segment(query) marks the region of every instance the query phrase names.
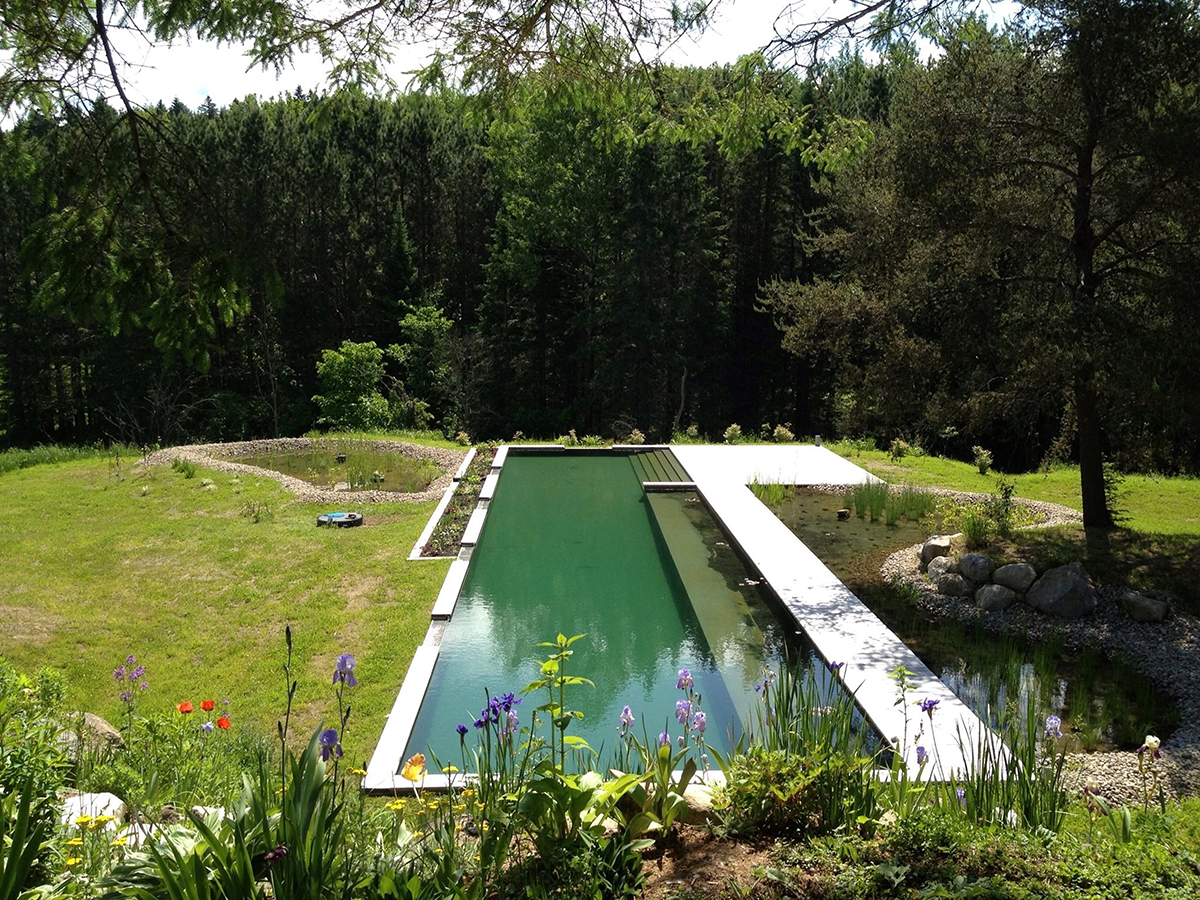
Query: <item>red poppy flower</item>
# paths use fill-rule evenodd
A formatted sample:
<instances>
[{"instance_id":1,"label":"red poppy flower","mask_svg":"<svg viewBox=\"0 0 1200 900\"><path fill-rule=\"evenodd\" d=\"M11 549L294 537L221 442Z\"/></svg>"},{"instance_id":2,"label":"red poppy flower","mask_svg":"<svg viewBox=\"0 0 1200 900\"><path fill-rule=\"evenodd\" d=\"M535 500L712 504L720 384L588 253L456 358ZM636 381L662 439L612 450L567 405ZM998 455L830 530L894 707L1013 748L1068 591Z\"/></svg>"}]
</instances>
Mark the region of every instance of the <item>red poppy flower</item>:
<instances>
[{"instance_id":1,"label":"red poppy flower","mask_svg":"<svg viewBox=\"0 0 1200 900\"><path fill-rule=\"evenodd\" d=\"M212 711L215 707L215 701L210 699L206 699L201 702L200 706L202 710L207 712Z\"/></svg>"},{"instance_id":2,"label":"red poppy flower","mask_svg":"<svg viewBox=\"0 0 1200 900\"><path fill-rule=\"evenodd\" d=\"M193 704L188 700L177 705L177 710L182 714L191 714L194 710Z\"/></svg>"},{"instance_id":3,"label":"red poppy flower","mask_svg":"<svg viewBox=\"0 0 1200 900\"><path fill-rule=\"evenodd\" d=\"M231 721L227 716L222 716L217 719L215 724L222 730L228 730L231 725Z\"/></svg>"}]
</instances>

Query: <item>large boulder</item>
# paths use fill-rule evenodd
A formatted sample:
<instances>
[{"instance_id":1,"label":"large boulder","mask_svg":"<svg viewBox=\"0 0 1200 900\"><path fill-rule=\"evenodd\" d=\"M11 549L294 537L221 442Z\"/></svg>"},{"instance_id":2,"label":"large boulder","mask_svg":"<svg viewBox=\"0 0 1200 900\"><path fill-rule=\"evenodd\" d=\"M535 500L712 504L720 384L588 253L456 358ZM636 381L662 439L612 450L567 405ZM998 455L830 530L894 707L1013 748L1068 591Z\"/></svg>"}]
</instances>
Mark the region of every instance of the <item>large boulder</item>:
<instances>
[{"instance_id":1,"label":"large boulder","mask_svg":"<svg viewBox=\"0 0 1200 900\"><path fill-rule=\"evenodd\" d=\"M1118 599L1119 604L1132 619L1139 622L1161 622L1169 615L1170 607L1167 601L1155 599L1132 591L1123 591Z\"/></svg>"},{"instance_id":2,"label":"large boulder","mask_svg":"<svg viewBox=\"0 0 1200 900\"><path fill-rule=\"evenodd\" d=\"M986 583L990 578L995 567L995 562L989 557L983 554L969 553L958 556L958 571L964 576L977 583Z\"/></svg>"},{"instance_id":3,"label":"large boulder","mask_svg":"<svg viewBox=\"0 0 1200 900\"><path fill-rule=\"evenodd\" d=\"M1078 618L1089 614L1095 610L1098 600L1080 564L1076 562L1048 570L1030 588L1026 595L1026 602L1037 611L1066 618Z\"/></svg>"},{"instance_id":4,"label":"large boulder","mask_svg":"<svg viewBox=\"0 0 1200 900\"><path fill-rule=\"evenodd\" d=\"M1026 592L1037 578L1037 573L1033 566L1027 563L1012 563L999 567L993 571L991 577L993 582L1020 593Z\"/></svg>"},{"instance_id":5,"label":"large boulder","mask_svg":"<svg viewBox=\"0 0 1200 900\"><path fill-rule=\"evenodd\" d=\"M985 584L978 589L975 594L975 602L978 607L987 611L998 611L1008 609L1016 600L1016 593L1011 589L999 584Z\"/></svg>"},{"instance_id":6,"label":"large boulder","mask_svg":"<svg viewBox=\"0 0 1200 900\"><path fill-rule=\"evenodd\" d=\"M920 568L922 572L926 571L931 561L936 558L949 556L952 536L948 535L937 535L928 539L922 546Z\"/></svg>"},{"instance_id":7,"label":"large boulder","mask_svg":"<svg viewBox=\"0 0 1200 900\"><path fill-rule=\"evenodd\" d=\"M937 582L937 588L940 594L956 597L971 597L975 590L975 584L958 573L949 573L942 576Z\"/></svg>"},{"instance_id":8,"label":"large boulder","mask_svg":"<svg viewBox=\"0 0 1200 900\"><path fill-rule=\"evenodd\" d=\"M127 818L128 808L121 798L111 793L76 793L66 797L63 802L63 807L60 821L65 825L72 825L82 818L91 819L107 817L103 824L106 830L114 829L115 825L123 824Z\"/></svg>"},{"instance_id":9,"label":"large boulder","mask_svg":"<svg viewBox=\"0 0 1200 900\"><path fill-rule=\"evenodd\" d=\"M62 728L55 740L69 761L73 763L79 759L81 747L93 753L108 747L117 748L125 745L120 731L100 716L87 712L73 721L70 726Z\"/></svg>"},{"instance_id":10,"label":"large boulder","mask_svg":"<svg viewBox=\"0 0 1200 900\"><path fill-rule=\"evenodd\" d=\"M929 580L935 584L945 575L956 572L956 562L950 557L946 556L943 556L932 559L928 565L927 574Z\"/></svg>"}]
</instances>

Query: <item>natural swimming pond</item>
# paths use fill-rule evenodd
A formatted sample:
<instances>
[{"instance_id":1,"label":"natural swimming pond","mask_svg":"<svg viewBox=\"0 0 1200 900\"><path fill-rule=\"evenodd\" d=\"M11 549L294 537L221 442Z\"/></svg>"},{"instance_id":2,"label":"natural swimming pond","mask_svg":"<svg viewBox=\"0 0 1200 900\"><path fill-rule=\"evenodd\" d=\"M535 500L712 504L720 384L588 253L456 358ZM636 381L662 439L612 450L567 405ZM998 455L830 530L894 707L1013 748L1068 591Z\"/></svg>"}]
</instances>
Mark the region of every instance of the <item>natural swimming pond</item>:
<instances>
[{"instance_id":1,"label":"natural swimming pond","mask_svg":"<svg viewBox=\"0 0 1200 900\"><path fill-rule=\"evenodd\" d=\"M1143 676L1120 662L1107 660L1095 652L1071 653L1055 646L984 633L984 628L928 619L899 592L884 583L878 571L885 557L942 530L942 522L919 524L903 521L893 526L854 516L839 521L836 511L843 506L843 496L802 490L772 505L780 519L977 714L995 724L1000 711L1020 716L1030 700L1041 716L1058 715L1074 746L1084 749L1137 748L1147 732L1167 736L1178 723L1178 709Z\"/></svg>"},{"instance_id":2,"label":"natural swimming pond","mask_svg":"<svg viewBox=\"0 0 1200 900\"><path fill-rule=\"evenodd\" d=\"M679 668L690 669L708 717L707 740L719 750L727 750L755 704L764 666L778 667L785 653L813 669L827 690L831 684L821 661L750 575L697 495L688 492L646 493L632 456L605 451L508 455L452 617L446 627L430 683L403 756L432 749L440 761L461 764L457 724L471 725L489 695L519 691L538 676L540 662L551 652L536 645L561 633L588 635L575 645L568 673L590 679L596 687L573 687L565 705L585 713L567 732L585 738L602 756L613 747L623 705L632 707L635 734L654 740L663 729L677 737L683 730L674 718ZM522 726L545 697L532 696L519 709Z\"/></svg>"},{"instance_id":3,"label":"natural swimming pond","mask_svg":"<svg viewBox=\"0 0 1200 900\"><path fill-rule=\"evenodd\" d=\"M282 473L301 480L317 488L348 491L373 490L401 493L417 493L426 489L430 483L444 473L432 460L411 457L401 453L378 450L372 442L334 439L316 442L307 449L281 451L236 457L237 462Z\"/></svg>"}]
</instances>

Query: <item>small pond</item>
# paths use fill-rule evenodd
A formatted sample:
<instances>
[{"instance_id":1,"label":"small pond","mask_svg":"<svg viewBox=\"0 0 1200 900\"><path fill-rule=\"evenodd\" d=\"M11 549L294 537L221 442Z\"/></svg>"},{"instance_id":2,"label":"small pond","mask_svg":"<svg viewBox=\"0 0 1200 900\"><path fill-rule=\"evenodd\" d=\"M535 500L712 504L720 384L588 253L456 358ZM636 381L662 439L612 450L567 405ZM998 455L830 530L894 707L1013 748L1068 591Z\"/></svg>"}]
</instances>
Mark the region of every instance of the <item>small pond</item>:
<instances>
[{"instance_id":1,"label":"small pond","mask_svg":"<svg viewBox=\"0 0 1200 900\"><path fill-rule=\"evenodd\" d=\"M305 450L274 451L267 453L236 457L237 462L286 474L321 489L350 491L373 490L401 493L416 493L425 490L431 482L444 473L432 460L409 457L401 453L378 450L372 442L348 440L318 441Z\"/></svg>"},{"instance_id":2,"label":"small pond","mask_svg":"<svg viewBox=\"0 0 1200 900\"><path fill-rule=\"evenodd\" d=\"M921 523L902 520L893 525L853 515L841 521L836 514L843 506L844 496L800 490L771 505L781 520L972 709L995 724L1000 713L1022 716L1030 701L1038 711L1039 724L1045 715L1059 715L1072 746L1084 750L1137 748L1147 732L1167 736L1178 723L1178 710L1143 677L1126 665L1106 659L1095 652L1069 653L1059 647L985 633L983 627L929 619L900 591L884 583L878 569L889 554L943 531L944 524L932 513Z\"/></svg>"}]
</instances>

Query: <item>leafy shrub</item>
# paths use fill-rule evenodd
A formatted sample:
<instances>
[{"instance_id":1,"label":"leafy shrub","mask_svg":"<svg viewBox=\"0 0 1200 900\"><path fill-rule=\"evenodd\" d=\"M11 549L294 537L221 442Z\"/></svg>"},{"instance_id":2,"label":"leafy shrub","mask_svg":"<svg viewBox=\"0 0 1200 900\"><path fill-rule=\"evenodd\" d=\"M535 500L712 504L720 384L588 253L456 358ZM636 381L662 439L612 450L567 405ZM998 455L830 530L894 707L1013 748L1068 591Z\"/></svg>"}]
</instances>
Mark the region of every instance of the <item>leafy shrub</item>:
<instances>
[{"instance_id":1,"label":"leafy shrub","mask_svg":"<svg viewBox=\"0 0 1200 900\"><path fill-rule=\"evenodd\" d=\"M608 442L603 437L596 435L585 435L580 441L581 446L586 447L600 447L607 446Z\"/></svg>"},{"instance_id":2,"label":"leafy shrub","mask_svg":"<svg viewBox=\"0 0 1200 900\"><path fill-rule=\"evenodd\" d=\"M773 433L773 440L778 443L789 443L795 441L795 435L785 424L777 424Z\"/></svg>"},{"instance_id":3,"label":"leafy shrub","mask_svg":"<svg viewBox=\"0 0 1200 900\"><path fill-rule=\"evenodd\" d=\"M901 438L894 438L891 442L889 448L889 454L892 459L898 461L907 455L910 450L909 444Z\"/></svg>"},{"instance_id":4,"label":"leafy shrub","mask_svg":"<svg viewBox=\"0 0 1200 900\"><path fill-rule=\"evenodd\" d=\"M1015 505L1013 500L1015 492L1015 483L1008 479L1000 478L997 483L993 496L985 502L985 511L996 531L1003 538L1010 538L1013 529Z\"/></svg>"},{"instance_id":5,"label":"leafy shrub","mask_svg":"<svg viewBox=\"0 0 1200 900\"><path fill-rule=\"evenodd\" d=\"M987 546L992 528L992 521L986 513L971 509L964 514L961 527L966 541L967 547L971 549L977 549Z\"/></svg>"},{"instance_id":6,"label":"leafy shrub","mask_svg":"<svg viewBox=\"0 0 1200 900\"><path fill-rule=\"evenodd\" d=\"M468 433L460 430L455 434L455 441L459 446L468 447L471 445L471 439Z\"/></svg>"},{"instance_id":7,"label":"leafy shrub","mask_svg":"<svg viewBox=\"0 0 1200 900\"><path fill-rule=\"evenodd\" d=\"M186 479L190 479L196 476L198 469L197 464L189 460L176 457L173 461L172 466L173 471L183 474Z\"/></svg>"},{"instance_id":8,"label":"leafy shrub","mask_svg":"<svg viewBox=\"0 0 1200 900\"><path fill-rule=\"evenodd\" d=\"M638 428L633 428L627 438L627 443L636 445L645 444L646 442L646 437Z\"/></svg>"},{"instance_id":9,"label":"leafy shrub","mask_svg":"<svg viewBox=\"0 0 1200 900\"><path fill-rule=\"evenodd\" d=\"M273 519L273 512L270 506L266 502L258 500L250 499L241 507L240 514L243 518L249 518L255 525Z\"/></svg>"},{"instance_id":10,"label":"leafy shrub","mask_svg":"<svg viewBox=\"0 0 1200 900\"><path fill-rule=\"evenodd\" d=\"M743 435L741 427L737 424L733 423L724 430L724 441L728 444L734 444L739 443L742 439Z\"/></svg>"},{"instance_id":11,"label":"leafy shrub","mask_svg":"<svg viewBox=\"0 0 1200 900\"><path fill-rule=\"evenodd\" d=\"M993 456L991 452L979 445L972 446L974 463L980 475L984 475L988 474L993 464Z\"/></svg>"},{"instance_id":12,"label":"leafy shrub","mask_svg":"<svg viewBox=\"0 0 1200 900\"><path fill-rule=\"evenodd\" d=\"M570 429L566 435L559 436L557 440L558 443L567 448L571 448L579 446L580 442L576 434L575 429Z\"/></svg>"}]
</instances>

